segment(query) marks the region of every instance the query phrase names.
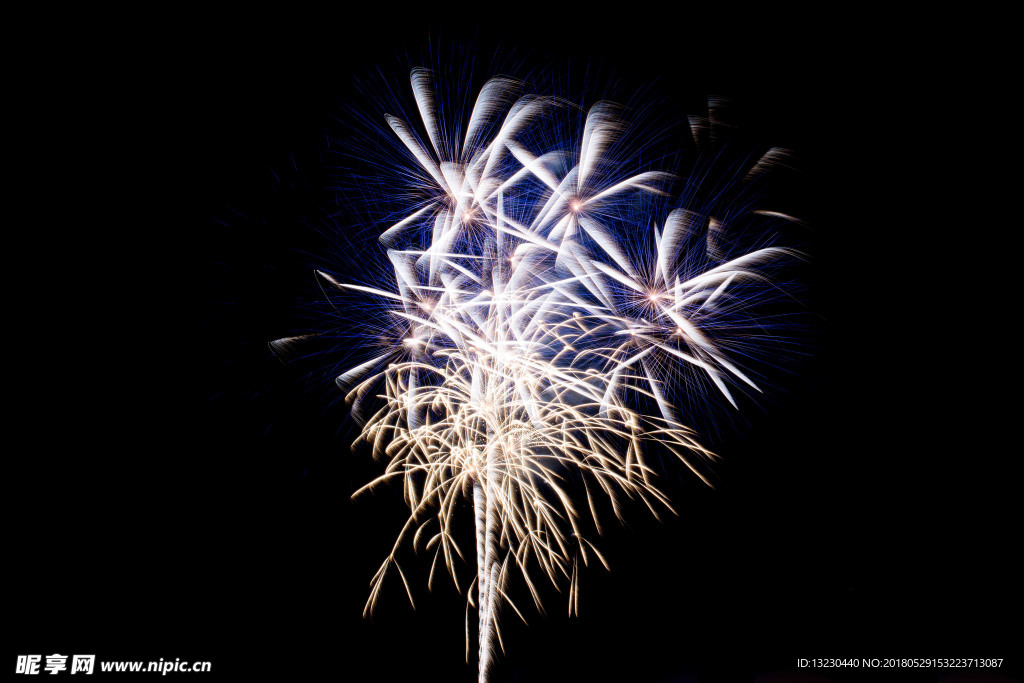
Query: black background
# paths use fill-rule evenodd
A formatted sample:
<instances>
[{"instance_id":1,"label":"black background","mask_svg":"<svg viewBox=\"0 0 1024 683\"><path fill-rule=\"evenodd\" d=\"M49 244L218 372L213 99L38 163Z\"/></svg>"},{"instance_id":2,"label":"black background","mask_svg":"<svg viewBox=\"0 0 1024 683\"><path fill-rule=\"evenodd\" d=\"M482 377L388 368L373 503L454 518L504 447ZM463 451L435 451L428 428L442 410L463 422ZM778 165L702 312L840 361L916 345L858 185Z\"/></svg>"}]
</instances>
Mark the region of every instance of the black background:
<instances>
[{"instance_id":1,"label":"black background","mask_svg":"<svg viewBox=\"0 0 1024 683\"><path fill-rule=\"evenodd\" d=\"M310 382L310 368L275 360L265 343L303 327L299 304L311 296L309 257L326 243L318 231L335 207L327 135L339 144L346 106L362 104L352 81L380 73L405 88L404 65L418 63L430 41L512 51L528 66L598 64L638 86L654 80L660 98L729 95L757 136L797 151L799 212L812 225L810 303L819 319L817 351L782 397L712 445L725 457L716 491L676 481L680 517L658 525L638 515L604 542L613 570L586 572L579 618L567 619L562 595L525 627L504 615L507 649L494 670L494 681L792 680L798 658L1002 657L1019 672L1021 594L1011 559L1018 523L1010 502L1013 451L1000 448L983 397L967 380L987 366L969 332L971 311L956 298L957 256L936 257L954 241L951 216L941 214L936 162L955 139L957 112L971 103L970 90L939 86L948 61L918 42L909 22L842 16L757 17L623 11L614 15L487 9L485 17L440 12L386 9L304 17L149 17L115 40L85 41L88 63L62 56L63 82L35 135L47 180L11 253L9 460L8 622L13 654L96 653L99 660L211 659L216 677L250 679L261 673L289 680L471 680L476 662L464 663L464 601L445 583L429 594L416 574L413 611L397 581L388 584L378 614L361 619L368 583L402 522L400 501L383 496L351 503L348 495L376 470L349 446L352 432L329 383ZM880 672L831 670L825 680L884 680ZM936 671L897 674L896 680L932 680Z\"/></svg>"}]
</instances>

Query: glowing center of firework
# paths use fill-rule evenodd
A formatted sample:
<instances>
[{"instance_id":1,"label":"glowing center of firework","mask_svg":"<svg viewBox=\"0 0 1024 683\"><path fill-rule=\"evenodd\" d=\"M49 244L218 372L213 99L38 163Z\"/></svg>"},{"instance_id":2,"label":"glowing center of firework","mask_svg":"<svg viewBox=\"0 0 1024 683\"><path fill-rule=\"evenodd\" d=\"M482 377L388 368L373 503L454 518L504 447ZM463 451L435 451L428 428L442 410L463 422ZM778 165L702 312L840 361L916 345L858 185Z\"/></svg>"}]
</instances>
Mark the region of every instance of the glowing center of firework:
<instances>
[{"instance_id":1,"label":"glowing center of firework","mask_svg":"<svg viewBox=\"0 0 1024 683\"><path fill-rule=\"evenodd\" d=\"M572 200L570 203L570 207L573 213L578 213L582 210L582 202L578 200Z\"/></svg>"}]
</instances>

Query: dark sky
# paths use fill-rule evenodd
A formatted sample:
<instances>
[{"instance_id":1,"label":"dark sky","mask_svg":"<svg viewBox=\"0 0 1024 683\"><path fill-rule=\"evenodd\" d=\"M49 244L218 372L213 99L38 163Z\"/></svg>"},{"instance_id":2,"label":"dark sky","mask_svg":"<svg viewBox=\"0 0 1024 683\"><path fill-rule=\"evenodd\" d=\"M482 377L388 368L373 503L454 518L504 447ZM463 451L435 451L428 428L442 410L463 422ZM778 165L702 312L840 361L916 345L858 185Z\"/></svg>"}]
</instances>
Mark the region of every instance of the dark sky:
<instances>
[{"instance_id":1,"label":"dark sky","mask_svg":"<svg viewBox=\"0 0 1024 683\"><path fill-rule=\"evenodd\" d=\"M376 471L364 453L350 452L351 428L327 379L317 383L310 363L283 364L269 353L266 342L304 327L302 303L313 295L309 265L330 243L331 223L356 222L332 192L351 108L368 104L353 81L380 78L406 88L404 69L431 45L459 45L488 57L499 50L522 67L564 66L568 79L611 72L624 99L645 85L663 106L686 107L714 94L730 97L750 138L794 149L799 171L787 197L810 225L807 302L815 313L815 352L783 390L712 444L725 457L714 492L682 477L674 483L680 517L657 525L638 513L604 541L612 572L591 568L584 577L580 618L566 619L564 596L552 594L548 616L527 613L528 628L505 616L507 655L498 659L493 681L648 681L787 680L800 658L1003 657L1019 673L1021 594L1009 561L1018 524L1010 506L1011 451L997 448L993 421L968 385L978 347L965 338L970 315L946 293L955 272L935 256L950 227L934 219L934 134L971 101L969 89L936 89L944 65L917 49L903 19L638 13L628 6L615 15L488 9L480 18L390 8L328 15L147 19L134 34L96 47L97 67L76 69L52 119L76 121L88 154L69 143L46 148L43 164L90 195L72 220L53 225L44 202L33 207L43 229L27 238L35 273L20 284L33 293L17 303L9 458L25 468L9 481L14 510L9 557L15 654L96 653L99 659L206 659L223 678L246 680L263 671L284 680L472 680L476 663L463 664L465 602L447 583L428 595L418 567L413 573L414 612L397 582L388 585L375 618L361 619L369 582L401 524L401 500L384 495L352 504L348 494ZM861 670L831 670L823 680L887 680ZM895 676L899 680L934 680L933 670Z\"/></svg>"}]
</instances>

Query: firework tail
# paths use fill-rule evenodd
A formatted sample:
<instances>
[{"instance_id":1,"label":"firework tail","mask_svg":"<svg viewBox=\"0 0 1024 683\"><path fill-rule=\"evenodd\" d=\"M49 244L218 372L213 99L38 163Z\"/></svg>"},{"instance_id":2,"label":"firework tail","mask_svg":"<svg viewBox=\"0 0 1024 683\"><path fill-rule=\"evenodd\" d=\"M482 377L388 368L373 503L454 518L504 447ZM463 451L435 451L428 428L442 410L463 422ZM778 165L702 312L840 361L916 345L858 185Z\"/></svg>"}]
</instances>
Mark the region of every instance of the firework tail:
<instances>
[{"instance_id":1,"label":"firework tail","mask_svg":"<svg viewBox=\"0 0 1024 683\"><path fill-rule=\"evenodd\" d=\"M498 475L496 448L500 446L492 439L489 428L485 471L483 475L484 482L476 481L474 487L475 526L477 546L478 624L478 683L486 683L494 652L493 647L496 627L495 618L498 576L496 559L498 551L499 535L498 511L495 498L497 488L495 479Z\"/></svg>"},{"instance_id":2,"label":"firework tail","mask_svg":"<svg viewBox=\"0 0 1024 683\"><path fill-rule=\"evenodd\" d=\"M474 486L474 500L476 515L477 561L478 607L478 679L480 683L486 683L489 667L491 662L493 635L492 624L494 608L494 594L491 588L492 578L491 574L494 552L491 530L495 513L492 499L485 491L485 487L478 482Z\"/></svg>"}]
</instances>

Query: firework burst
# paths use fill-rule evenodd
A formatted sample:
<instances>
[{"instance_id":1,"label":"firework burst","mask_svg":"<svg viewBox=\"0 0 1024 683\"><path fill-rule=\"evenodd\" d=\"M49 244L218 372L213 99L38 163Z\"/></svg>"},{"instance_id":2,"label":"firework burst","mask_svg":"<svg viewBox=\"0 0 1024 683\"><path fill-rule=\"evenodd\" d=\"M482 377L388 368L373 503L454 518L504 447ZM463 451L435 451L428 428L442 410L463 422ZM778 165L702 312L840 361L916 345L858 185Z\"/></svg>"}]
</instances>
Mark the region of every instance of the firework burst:
<instances>
[{"instance_id":1,"label":"firework burst","mask_svg":"<svg viewBox=\"0 0 1024 683\"><path fill-rule=\"evenodd\" d=\"M706 482L705 463L714 457L679 414L680 395L713 391L735 407L737 391L760 391L757 377L743 365L755 341L751 312L769 290L774 269L794 252L765 244L736 255L726 236L729 226L754 213L749 203L724 205L721 199L667 212L661 220L643 213L665 196L675 177L659 169L624 173L623 126L614 105L600 101L585 111L557 98L521 94L521 84L502 77L486 82L463 121L440 115L432 73L417 68L410 78L419 124L389 114L387 123L411 164L402 173L411 186L407 214L380 234L394 277L390 284L358 285L318 270L324 284L365 297L378 308L373 318L388 343L337 378L363 427L359 437L385 465L384 472L354 495L391 482L401 486L411 513L374 579L364 613L372 611L387 575L397 573L412 601L412 589L395 556L405 544L432 555L429 584L444 570L478 610L479 678L485 680L501 635L496 613L501 603L523 616L506 589L510 576L521 576L538 609L542 609L540 582L568 585L570 614L578 607L578 562L608 564L592 541L609 517L620 519L626 499L644 505L655 517L673 509L647 460L652 447L675 458ZM455 559L467 557L454 530L461 501L473 501L476 575L469 586L460 585ZM739 183L752 181L783 155L774 149L747 166ZM566 111L578 112L579 128L568 144L565 127L550 124ZM696 119L691 129L698 143L711 133Z\"/></svg>"}]
</instances>

